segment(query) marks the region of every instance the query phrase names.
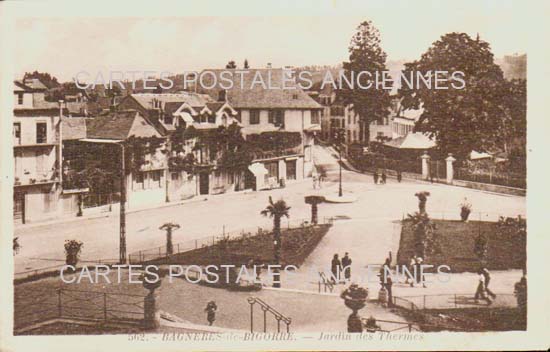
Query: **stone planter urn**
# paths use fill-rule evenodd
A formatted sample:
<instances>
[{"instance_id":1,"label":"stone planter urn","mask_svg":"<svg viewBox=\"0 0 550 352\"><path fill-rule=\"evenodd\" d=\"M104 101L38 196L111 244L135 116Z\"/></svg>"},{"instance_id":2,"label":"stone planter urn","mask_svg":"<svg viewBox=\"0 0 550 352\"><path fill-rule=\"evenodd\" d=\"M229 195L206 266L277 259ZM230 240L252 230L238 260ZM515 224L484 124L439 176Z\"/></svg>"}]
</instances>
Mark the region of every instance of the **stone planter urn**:
<instances>
[{"instance_id":1,"label":"stone planter urn","mask_svg":"<svg viewBox=\"0 0 550 352\"><path fill-rule=\"evenodd\" d=\"M352 314L348 317L347 325L348 323L348 329L347 329L349 333L361 333L363 330L363 326L361 318L357 312L366 306L366 302L368 295L368 290L364 288L360 287L356 284L351 284L347 289L342 292L341 297L344 301L345 305L352 310Z\"/></svg>"},{"instance_id":2,"label":"stone planter urn","mask_svg":"<svg viewBox=\"0 0 550 352\"><path fill-rule=\"evenodd\" d=\"M161 286L161 281L160 277L155 282L156 276L149 274L143 274L141 277L143 287L150 291L145 297L144 300L144 327L151 330L156 329L160 327L160 312L157 304L158 294L154 291Z\"/></svg>"}]
</instances>

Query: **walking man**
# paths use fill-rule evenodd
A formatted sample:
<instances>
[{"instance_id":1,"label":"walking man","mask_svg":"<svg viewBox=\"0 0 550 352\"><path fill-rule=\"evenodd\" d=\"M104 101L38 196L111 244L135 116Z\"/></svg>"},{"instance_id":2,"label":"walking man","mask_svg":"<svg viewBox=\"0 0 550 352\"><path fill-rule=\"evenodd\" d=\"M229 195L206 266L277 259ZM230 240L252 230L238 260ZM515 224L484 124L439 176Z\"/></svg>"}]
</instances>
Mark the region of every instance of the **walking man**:
<instances>
[{"instance_id":1,"label":"walking man","mask_svg":"<svg viewBox=\"0 0 550 352\"><path fill-rule=\"evenodd\" d=\"M419 284L422 283L422 287L425 288L426 288L426 286L424 280L424 276L422 270L422 265L423 261L422 257L417 257L416 260L416 272L415 274L417 283Z\"/></svg>"},{"instance_id":2,"label":"walking man","mask_svg":"<svg viewBox=\"0 0 550 352\"><path fill-rule=\"evenodd\" d=\"M383 171L381 177L381 182L382 184L386 184L386 179L387 177L385 171Z\"/></svg>"},{"instance_id":3,"label":"walking man","mask_svg":"<svg viewBox=\"0 0 550 352\"><path fill-rule=\"evenodd\" d=\"M205 309L204 309L207 314L207 320L210 326L212 326L216 318L217 305L216 305L215 301L209 301L207 305Z\"/></svg>"},{"instance_id":4,"label":"walking man","mask_svg":"<svg viewBox=\"0 0 550 352\"><path fill-rule=\"evenodd\" d=\"M344 274L345 279L346 281L350 281L351 277L351 267L352 261L347 251L341 261L342 263Z\"/></svg>"},{"instance_id":5,"label":"walking man","mask_svg":"<svg viewBox=\"0 0 550 352\"><path fill-rule=\"evenodd\" d=\"M408 269L411 275L413 275L413 277L411 277L408 275L407 275L405 283L410 283L410 286L413 287L416 279L415 269L416 265L416 255L412 255L414 256L411 256L408 267Z\"/></svg>"},{"instance_id":6,"label":"walking man","mask_svg":"<svg viewBox=\"0 0 550 352\"><path fill-rule=\"evenodd\" d=\"M402 174L400 170L397 170L397 179L398 183L400 183L402 179Z\"/></svg>"},{"instance_id":7,"label":"walking man","mask_svg":"<svg viewBox=\"0 0 550 352\"><path fill-rule=\"evenodd\" d=\"M379 179L378 173L376 170L373 175L374 183L374 184L378 184L378 177Z\"/></svg>"},{"instance_id":8,"label":"walking man","mask_svg":"<svg viewBox=\"0 0 550 352\"><path fill-rule=\"evenodd\" d=\"M482 270L478 270L479 278L478 284L474 298L476 303L477 303L480 298L486 301L488 305L491 305L492 303L491 299L487 296L486 292L485 277Z\"/></svg>"}]
</instances>

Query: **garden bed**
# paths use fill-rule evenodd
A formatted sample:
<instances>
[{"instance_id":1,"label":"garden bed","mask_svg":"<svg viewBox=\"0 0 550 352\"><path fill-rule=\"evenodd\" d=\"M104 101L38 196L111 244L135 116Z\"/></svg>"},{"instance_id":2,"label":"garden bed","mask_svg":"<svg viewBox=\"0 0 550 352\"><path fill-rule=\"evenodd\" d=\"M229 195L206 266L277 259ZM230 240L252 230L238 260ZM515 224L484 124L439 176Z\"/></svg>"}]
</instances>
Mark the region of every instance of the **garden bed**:
<instances>
[{"instance_id":1,"label":"garden bed","mask_svg":"<svg viewBox=\"0 0 550 352\"><path fill-rule=\"evenodd\" d=\"M449 265L452 272L476 272L479 268L479 262L474 252L475 242L480 233L485 235L488 241L487 248L487 269L492 270L523 269L526 262L526 236L518 234L513 231L509 231L497 222L473 221L467 222L447 220L430 220L435 224L442 253L425 256L424 263L430 265ZM405 265L409 263L410 257L414 254L415 242L411 221L404 219L402 228L397 261L399 265Z\"/></svg>"},{"instance_id":2,"label":"garden bed","mask_svg":"<svg viewBox=\"0 0 550 352\"><path fill-rule=\"evenodd\" d=\"M214 265L226 264L231 265L247 265L252 258L257 265L274 263L274 249L272 232L264 232L251 236L244 236L234 239L227 239L219 241L215 244L147 262L145 264ZM280 263L284 265L294 265L299 267L313 250L331 227L330 223L321 225L307 226L291 229L283 229L281 234L282 250Z\"/></svg>"},{"instance_id":3,"label":"garden bed","mask_svg":"<svg viewBox=\"0 0 550 352\"><path fill-rule=\"evenodd\" d=\"M415 312L399 310L399 314L414 320L418 323L421 330L425 332L452 331L475 332L498 331L525 331L527 326L527 316L526 311L518 308L500 308L467 308L449 309L427 310L420 312Z\"/></svg>"}]
</instances>

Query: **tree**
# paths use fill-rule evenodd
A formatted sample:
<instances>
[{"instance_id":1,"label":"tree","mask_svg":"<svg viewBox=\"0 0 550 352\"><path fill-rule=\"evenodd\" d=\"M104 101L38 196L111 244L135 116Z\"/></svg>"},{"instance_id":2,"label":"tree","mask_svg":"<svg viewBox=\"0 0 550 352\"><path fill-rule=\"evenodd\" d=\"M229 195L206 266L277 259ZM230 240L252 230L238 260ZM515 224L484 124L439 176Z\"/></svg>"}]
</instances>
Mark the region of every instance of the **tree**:
<instances>
[{"instance_id":1,"label":"tree","mask_svg":"<svg viewBox=\"0 0 550 352\"><path fill-rule=\"evenodd\" d=\"M431 138L435 138L438 147L442 153L452 153L461 160L465 159L473 149L479 152L490 151L495 147L498 138L500 122L504 114L503 105L505 86L502 70L495 64L489 43L478 39L473 39L464 33L450 33L444 35L423 54L420 59L406 64L402 74L408 79L417 77L421 73L430 85L420 84L410 87L404 81L399 92L404 109L423 107L423 112L415 126L415 131L428 133ZM438 79L448 79L447 83L439 84L449 89L435 89L436 71L440 71ZM462 72L464 84L463 89L461 82L453 79L452 73Z\"/></svg>"},{"instance_id":2,"label":"tree","mask_svg":"<svg viewBox=\"0 0 550 352\"><path fill-rule=\"evenodd\" d=\"M356 84L352 87L348 87L344 82L342 89L342 98L348 104L353 104L353 111L358 114L362 130L362 134L367 142L369 141L370 127L371 122L376 121L381 121L388 116L388 112L391 102L389 95L389 91L376 86L375 78L377 74L382 76L382 72L387 71L386 64L387 55L382 49L380 45L381 41L379 32L374 26L371 21L364 21L357 27L357 31L352 38L349 47L349 62L343 62L344 74L351 82L352 79L356 81L360 72L369 72L370 76L366 74L362 74L359 83L364 87L372 85L370 89L363 89Z\"/></svg>"},{"instance_id":3,"label":"tree","mask_svg":"<svg viewBox=\"0 0 550 352\"><path fill-rule=\"evenodd\" d=\"M244 69L249 69L249 64L247 59L244 60L244 66L243 64Z\"/></svg>"},{"instance_id":4,"label":"tree","mask_svg":"<svg viewBox=\"0 0 550 352\"><path fill-rule=\"evenodd\" d=\"M502 124L500 128L503 148L508 155L510 167L512 169L524 171L526 168L525 162L526 156L526 129L527 121L526 112L527 108L526 91L526 80L522 79L514 79L510 81L506 81L505 100L504 98L505 110L504 117L501 122Z\"/></svg>"},{"instance_id":5,"label":"tree","mask_svg":"<svg viewBox=\"0 0 550 352\"><path fill-rule=\"evenodd\" d=\"M228 69L236 69L237 67L235 61L232 60L227 63L225 68Z\"/></svg>"},{"instance_id":6,"label":"tree","mask_svg":"<svg viewBox=\"0 0 550 352\"><path fill-rule=\"evenodd\" d=\"M267 216L273 219L274 226L273 227L274 247L275 261L275 265L280 265L281 250L282 246L281 239L281 219L283 216L289 218L289 213L290 207L288 207L285 201L281 199L274 203L270 195L268 206L264 210L260 211L263 216ZM273 278L274 283L273 284L274 287L280 287L280 273L279 268L275 268Z\"/></svg>"},{"instance_id":7,"label":"tree","mask_svg":"<svg viewBox=\"0 0 550 352\"><path fill-rule=\"evenodd\" d=\"M313 195L311 196L306 196L305 199L305 203L311 205L311 222L313 225L317 225L318 221L318 204L319 204L325 201L325 198L322 196L317 196Z\"/></svg>"},{"instance_id":8,"label":"tree","mask_svg":"<svg viewBox=\"0 0 550 352\"><path fill-rule=\"evenodd\" d=\"M176 223L169 222L164 224L158 229L167 231L166 232L166 252L167 256L172 255L173 253L173 249L172 236L173 230L176 230L180 228L180 225Z\"/></svg>"}]
</instances>

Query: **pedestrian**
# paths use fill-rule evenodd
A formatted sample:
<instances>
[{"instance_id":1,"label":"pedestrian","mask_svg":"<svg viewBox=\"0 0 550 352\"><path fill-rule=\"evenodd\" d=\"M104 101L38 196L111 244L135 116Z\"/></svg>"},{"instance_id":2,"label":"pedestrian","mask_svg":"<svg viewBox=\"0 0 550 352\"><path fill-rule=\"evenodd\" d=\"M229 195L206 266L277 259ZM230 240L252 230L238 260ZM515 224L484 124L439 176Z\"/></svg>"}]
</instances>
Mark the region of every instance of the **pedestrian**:
<instances>
[{"instance_id":1,"label":"pedestrian","mask_svg":"<svg viewBox=\"0 0 550 352\"><path fill-rule=\"evenodd\" d=\"M378 177L379 179L378 173L376 170L373 175L374 183L374 184L378 184Z\"/></svg>"},{"instance_id":2,"label":"pedestrian","mask_svg":"<svg viewBox=\"0 0 550 352\"><path fill-rule=\"evenodd\" d=\"M352 261L350 257L348 252L346 252L344 257L342 258L341 262L343 267L344 275L346 281L350 281L351 277L351 267Z\"/></svg>"},{"instance_id":3,"label":"pedestrian","mask_svg":"<svg viewBox=\"0 0 550 352\"><path fill-rule=\"evenodd\" d=\"M317 177L316 175L312 175L313 187L314 190L318 189L317 188Z\"/></svg>"},{"instance_id":4,"label":"pedestrian","mask_svg":"<svg viewBox=\"0 0 550 352\"><path fill-rule=\"evenodd\" d=\"M496 293L495 295L489 288L489 285L491 277L490 278L490 273L486 267L482 267L482 272L484 276L485 286L485 290L488 295L493 299L497 298L496 297Z\"/></svg>"},{"instance_id":5,"label":"pedestrian","mask_svg":"<svg viewBox=\"0 0 550 352\"><path fill-rule=\"evenodd\" d=\"M383 171L381 177L381 182L382 184L386 184L386 179L387 177L385 171Z\"/></svg>"},{"instance_id":6,"label":"pedestrian","mask_svg":"<svg viewBox=\"0 0 550 352\"><path fill-rule=\"evenodd\" d=\"M402 174L400 170L398 170L397 173L397 179L398 183L400 183L402 179Z\"/></svg>"},{"instance_id":7,"label":"pedestrian","mask_svg":"<svg viewBox=\"0 0 550 352\"><path fill-rule=\"evenodd\" d=\"M386 289L386 291L388 295L388 306L392 306L392 286L393 284L390 271L391 259L392 258L386 258L386 259L379 272L381 286Z\"/></svg>"},{"instance_id":8,"label":"pedestrian","mask_svg":"<svg viewBox=\"0 0 550 352\"><path fill-rule=\"evenodd\" d=\"M486 300L487 304L490 305L492 304L491 298L487 297L486 290L485 281L485 277L482 270L478 270L479 279L478 284L474 298L476 303L478 303L479 298Z\"/></svg>"},{"instance_id":9,"label":"pedestrian","mask_svg":"<svg viewBox=\"0 0 550 352\"><path fill-rule=\"evenodd\" d=\"M334 254L333 258L331 262L332 281L334 284L339 283L340 283L340 273L342 268L342 264L338 256L338 254Z\"/></svg>"},{"instance_id":10,"label":"pedestrian","mask_svg":"<svg viewBox=\"0 0 550 352\"><path fill-rule=\"evenodd\" d=\"M409 262L408 268L407 268L411 275L413 275L412 277L409 275L407 275L405 283L410 283L410 286L413 287L416 279L415 269L416 265L416 255L412 255Z\"/></svg>"},{"instance_id":11,"label":"pedestrian","mask_svg":"<svg viewBox=\"0 0 550 352\"><path fill-rule=\"evenodd\" d=\"M419 256L419 257L416 258L416 272L415 274L417 282L419 285L421 283L423 288L426 288L426 284L425 286L423 271L422 273L423 258Z\"/></svg>"},{"instance_id":12,"label":"pedestrian","mask_svg":"<svg viewBox=\"0 0 550 352\"><path fill-rule=\"evenodd\" d=\"M207 320L210 326L212 326L215 320L216 316L217 306L215 302L216 301L211 301L209 302L208 302L206 307L204 310L207 314Z\"/></svg>"}]
</instances>

